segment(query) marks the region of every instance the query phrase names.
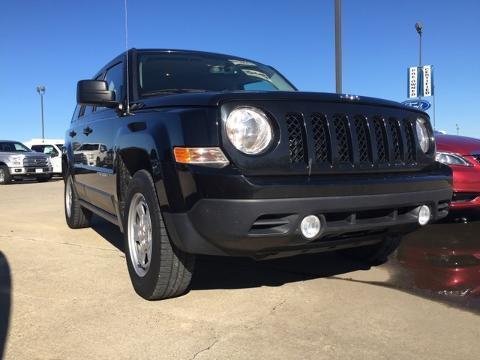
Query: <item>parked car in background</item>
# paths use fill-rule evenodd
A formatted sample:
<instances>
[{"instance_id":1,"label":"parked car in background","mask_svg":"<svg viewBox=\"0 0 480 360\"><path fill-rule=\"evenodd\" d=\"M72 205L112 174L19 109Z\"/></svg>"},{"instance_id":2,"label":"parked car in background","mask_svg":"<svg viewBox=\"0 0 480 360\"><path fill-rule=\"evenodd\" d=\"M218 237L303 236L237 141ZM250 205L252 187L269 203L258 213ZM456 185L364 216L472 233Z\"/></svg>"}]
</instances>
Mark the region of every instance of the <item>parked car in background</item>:
<instances>
[{"instance_id":1,"label":"parked car in background","mask_svg":"<svg viewBox=\"0 0 480 360\"><path fill-rule=\"evenodd\" d=\"M478 237L478 229L480 217L480 212L473 212L472 222L468 223L446 222L437 224L409 235L405 238L398 250L397 258L412 274L415 287L455 295L471 295L480 296L480 243Z\"/></svg>"},{"instance_id":2,"label":"parked car in background","mask_svg":"<svg viewBox=\"0 0 480 360\"><path fill-rule=\"evenodd\" d=\"M453 200L451 204L451 209L464 209L480 207L480 140L473 138L460 136L440 134L436 133L437 151L436 157L437 161L450 166L453 170L453 190L454 188Z\"/></svg>"},{"instance_id":3,"label":"parked car in background","mask_svg":"<svg viewBox=\"0 0 480 360\"><path fill-rule=\"evenodd\" d=\"M33 139L24 143L25 145L31 149L36 152L44 153L46 155L50 156L50 160L53 168L53 175L62 175L62 153L63 149L64 141L63 139Z\"/></svg>"},{"instance_id":4,"label":"parked car in background","mask_svg":"<svg viewBox=\"0 0 480 360\"><path fill-rule=\"evenodd\" d=\"M33 178L41 182L49 180L52 176L52 168L49 156L35 152L30 149L22 143L15 141L0 141L0 184L7 184L14 180L18 179Z\"/></svg>"},{"instance_id":5,"label":"parked car in background","mask_svg":"<svg viewBox=\"0 0 480 360\"><path fill-rule=\"evenodd\" d=\"M381 265L397 247L403 236L447 215L452 193L450 168L435 161L435 140L427 113L390 101L356 96L301 92L271 66L232 56L192 51L133 49L119 56L104 67L90 80L80 81L77 86L77 106L66 134L65 151L65 218L71 228L89 227L92 212L118 225L124 234L127 265L134 289L145 299L162 299L180 295L187 292L194 268L195 255L244 256L260 259L334 250L369 265Z\"/></svg>"}]
</instances>

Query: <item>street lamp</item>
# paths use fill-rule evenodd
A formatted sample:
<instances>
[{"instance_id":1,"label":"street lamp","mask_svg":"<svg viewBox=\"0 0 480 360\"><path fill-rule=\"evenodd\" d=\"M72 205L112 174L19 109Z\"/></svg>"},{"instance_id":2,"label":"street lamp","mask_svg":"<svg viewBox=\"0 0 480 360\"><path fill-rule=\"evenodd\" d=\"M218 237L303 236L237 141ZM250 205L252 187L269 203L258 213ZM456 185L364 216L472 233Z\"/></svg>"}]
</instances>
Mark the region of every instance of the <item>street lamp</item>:
<instances>
[{"instance_id":1,"label":"street lamp","mask_svg":"<svg viewBox=\"0 0 480 360\"><path fill-rule=\"evenodd\" d=\"M42 134L42 142L44 142L44 107L43 96L45 93L45 86L41 85L40 85L36 87L36 89L40 96L41 102L41 116Z\"/></svg>"}]
</instances>

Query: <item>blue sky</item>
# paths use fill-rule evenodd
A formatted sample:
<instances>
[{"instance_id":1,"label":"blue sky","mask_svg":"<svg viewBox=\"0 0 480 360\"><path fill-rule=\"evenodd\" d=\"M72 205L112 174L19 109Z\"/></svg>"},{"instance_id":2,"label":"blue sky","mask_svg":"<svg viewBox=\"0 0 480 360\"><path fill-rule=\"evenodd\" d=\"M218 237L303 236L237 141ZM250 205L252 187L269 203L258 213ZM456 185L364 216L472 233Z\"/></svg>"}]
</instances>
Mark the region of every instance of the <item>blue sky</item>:
<instances>
[{"instance_id":1,"label":"blue sky","mask_svg":"<svg viewBox=\"0 0 480 360\"><path fill-rule=\"evenodd\" d=\"M480 118L477 106L480 102L480 22L480 2L475 0L441 1L404 0L400 1L364 0L343 0L344 92L403 101L406 96L406 68L418 62L418 38L413 26L419 19L424 25L424 63L434 65L435 71L437 128L455 134L455 123L459 123L461 134L480 137ZM0 37L2 41L0 61L0 75L3 85L0 89L0 138L24 140L40 136L40 101L35 89L38 84L46 85L45 106L46 137L63 137L75 105L75 89L77 80L91 77L100 67L124 50L123 0L41 1L18 1L3 1L0 14ZM129 47L175 48L213 51L251 58L276 67L301 90L334 92L334 37L333 0L219 1L173 1L129 0Z\"/></svg>"}]
</instances>

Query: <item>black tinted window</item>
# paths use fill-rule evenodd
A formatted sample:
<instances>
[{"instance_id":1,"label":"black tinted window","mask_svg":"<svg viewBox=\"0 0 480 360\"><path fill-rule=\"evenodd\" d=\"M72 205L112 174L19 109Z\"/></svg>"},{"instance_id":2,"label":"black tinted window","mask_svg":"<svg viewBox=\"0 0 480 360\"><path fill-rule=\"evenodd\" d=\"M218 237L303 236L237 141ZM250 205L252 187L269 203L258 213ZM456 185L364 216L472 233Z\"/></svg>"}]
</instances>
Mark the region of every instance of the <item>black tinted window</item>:
<instances>
[{"instance_id":1,"label":"black tinted window","mask_svg":"<svg viewBox=\"0 0 480 360\"><path fill-rule=\"evenodd\" d=\"M18 142L0 142L0 152L30 152L31 150L24 145Z\"/></svg>"},{"instance_id":2,"label":"black tinted window","mask_svg":"<svg viewBox=\"0 0 480 360\"><path fill-rule=\"evenodd\" d=\"M123 67L123 63L120 63L116 65L107 70L104 80L107 81L108 87L110 91L114 91L116 96L116 101L121 101L123 94L123 78L124 72Z\"/></svg>"},{"instance_id":3,"label":"black tinted window","mask_svg":"<svg viewBox=\"0 0 480 360\"><path fill-rule=\"evenodd\" d=\"M139 76L138 85L140 94L144 96L153 95L159 92L204 91L245 91L256 90L273 91L277 90L284 91L291 91L295 90L284 77L270 67L247 60L231 58L220 55L174 53L146 53L139 56L138 72Z\"/></svg>"}]
</instances>

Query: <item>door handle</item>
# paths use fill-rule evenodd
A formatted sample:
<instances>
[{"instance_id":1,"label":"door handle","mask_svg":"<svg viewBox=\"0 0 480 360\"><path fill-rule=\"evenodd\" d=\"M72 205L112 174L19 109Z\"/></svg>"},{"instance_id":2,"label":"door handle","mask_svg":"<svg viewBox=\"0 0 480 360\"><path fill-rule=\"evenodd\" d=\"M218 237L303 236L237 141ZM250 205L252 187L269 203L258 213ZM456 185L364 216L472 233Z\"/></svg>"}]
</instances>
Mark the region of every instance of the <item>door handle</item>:
<instances>
[{"instance_id":1,"label":"door handle","mask_svg":"<svg viewBox=\"0 0 480 360\"><path fill-rule=\"evenodd\" d=\"M87 136L93 132L93 130L89 127L87 127L83 129L83 134L85 134Z\"/></svg>"},{"instance_id":2,"label":"door handle","mask_svg":"<svg viewBox=\"0 0 480 360\"><path fill-rule=\"evenodd\" d=\"M76 132L72 130L72 131L69 132L69 136L73 138L74 137L78 134Z\"/></svg>"}]
</instances>

